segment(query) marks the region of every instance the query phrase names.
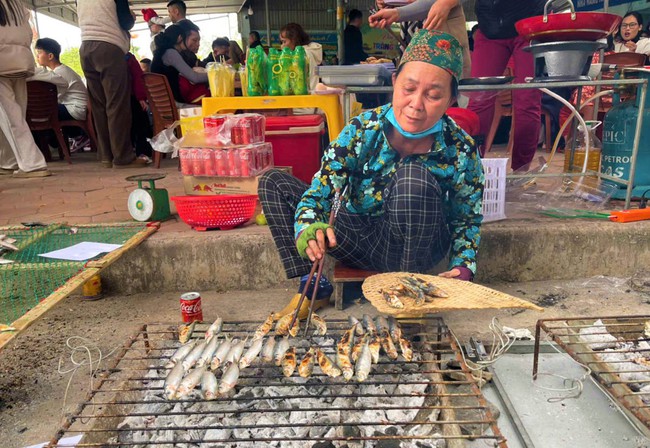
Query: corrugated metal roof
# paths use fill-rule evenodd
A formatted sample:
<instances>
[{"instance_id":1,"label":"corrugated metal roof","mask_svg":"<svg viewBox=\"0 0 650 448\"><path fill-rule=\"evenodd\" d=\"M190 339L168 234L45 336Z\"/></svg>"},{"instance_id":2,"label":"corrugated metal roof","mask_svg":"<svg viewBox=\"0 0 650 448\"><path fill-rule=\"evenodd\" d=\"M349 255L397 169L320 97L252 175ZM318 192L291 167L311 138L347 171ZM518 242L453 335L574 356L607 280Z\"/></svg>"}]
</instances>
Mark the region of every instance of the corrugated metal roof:
<instances>
[{"instance_id":1,"label":"corrugated metal roof","mask_svg":"<svg viewBox=\"0 0 650 448\"><path fill-rule=\"evenodd\" d=\"M76 4L76 0L22 0L26 7L30 9L74 25L77 25ZM188 15L199 14L222 13L235 13L239 11L246 0L185 0L188 10ZM142 21L141 9L146 8L152 8L156 10L160 16L166 15L166 5L169 1L133 0L130 3L139 20Z\"/></svg>"}]
</instances>

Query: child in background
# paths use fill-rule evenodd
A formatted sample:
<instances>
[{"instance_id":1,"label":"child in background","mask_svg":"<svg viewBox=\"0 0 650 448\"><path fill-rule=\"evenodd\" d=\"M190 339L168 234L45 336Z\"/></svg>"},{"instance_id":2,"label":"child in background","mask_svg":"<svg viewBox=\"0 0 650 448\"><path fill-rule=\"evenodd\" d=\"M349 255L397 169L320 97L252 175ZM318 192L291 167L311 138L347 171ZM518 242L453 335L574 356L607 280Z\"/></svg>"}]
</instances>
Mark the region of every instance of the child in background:
<instances>
[{"instance_id":1,"label":"child in background","mask_svg":"<svg viewBox=\"0 0 650 448\"><path fill-rule=\"evenodd\" d=\"M132 92L131 97L132 122L131 127L131 139L132 143L135 147L137 157L143 160L148 164L152 163L152 158L153 150L147 139L153 135L147 111L148 107L147 102L146 90L143 77L143 73L140 64L133 54L129 52L125 56L131 79L131 88Z\"/></svg>"},{"instance_id":2,"label":"child in background","mask_svg":"<svg viewBox=\"0 0 650 448\"><path fill-rule=\"evenodd\" d=\"M203 83L198 83L194 84L182 75L179 73L179 90L184 103L191 104L200 104L203 97L210 97L210 91L208 86ZM180 52L183 59L186 63L196 71L205 69L200 66L197 55L190 51L185 50Z\"/></svg>"}]
</instances>

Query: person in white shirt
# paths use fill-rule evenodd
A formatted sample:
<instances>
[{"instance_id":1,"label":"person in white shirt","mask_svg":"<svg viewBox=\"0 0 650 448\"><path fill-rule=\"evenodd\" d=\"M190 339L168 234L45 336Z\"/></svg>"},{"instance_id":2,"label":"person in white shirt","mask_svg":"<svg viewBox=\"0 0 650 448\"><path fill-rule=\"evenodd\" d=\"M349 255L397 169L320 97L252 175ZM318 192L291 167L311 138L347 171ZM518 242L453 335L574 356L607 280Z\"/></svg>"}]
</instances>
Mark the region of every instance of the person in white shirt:
<instances>
[{"instance_id":1,"label":"person in white shirt","mask_svg":"<svg viewBox=\"0 0 650 448\"><path fill-rule=\"evenodd\" d=\"M622 21L615 45L614 51L618 53L623 52L633 52L650 56L650 39L641 37L641 32L643 28L643 20L641 15L639 12L633 11L627 13L622 20Z\"/></svg>"},{"instance_id":2,"label":"person in white shirt","mask_svg":"<svg viewBox=\"0 0 650 448\"><path fill-rule=\"evenodd\" d=\"M59 120L63 121L72 120L86 120L88 97L87 89L81 77L69 67L60 62L61 45L52 38L37 39L35 46L37 63L41 66L28 81L43 81L52 83L57 86L59 107ZM78 128L65 128L65 135L74 139L70 149L72 153L90 143L87 136L81 136Z\"/></svg>"}]
</instances>

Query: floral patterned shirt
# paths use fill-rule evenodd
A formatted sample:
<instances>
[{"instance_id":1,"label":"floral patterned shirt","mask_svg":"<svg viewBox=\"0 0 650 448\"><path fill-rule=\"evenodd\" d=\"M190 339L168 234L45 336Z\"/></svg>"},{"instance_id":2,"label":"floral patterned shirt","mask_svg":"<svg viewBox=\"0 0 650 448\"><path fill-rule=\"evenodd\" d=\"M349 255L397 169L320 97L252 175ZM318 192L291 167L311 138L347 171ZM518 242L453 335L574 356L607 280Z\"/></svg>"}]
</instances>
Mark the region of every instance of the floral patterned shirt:
<instances>
[{"instance_id":1,"label":"floral patterned shirt","mask_svg":"<svg viewBox=\"0 0 650 448\"><path fill-rule=\"evenodd\" d=\"M348 186L345 205L349 212L375 216L383 214L383 192L396 170L404 163L418 160L435 176L442 190L445 213L451 234L450 268L461 266L476 272L476 255L480 240L481 212L484 181L482 166L474 141L448 116L444 115L442 131L435 134L435 141L429 153L410 155L401 160L399 154L390 145L383 130L389 125L385 115L393 105L389 104L361 114L353 119L330 145L323 156L321 168L315 175L309 189L304 193L296 211L294 228L296 237L313 222L328 222L331 203L337 188L342 192Z\"/></svg>"}]
</instances>

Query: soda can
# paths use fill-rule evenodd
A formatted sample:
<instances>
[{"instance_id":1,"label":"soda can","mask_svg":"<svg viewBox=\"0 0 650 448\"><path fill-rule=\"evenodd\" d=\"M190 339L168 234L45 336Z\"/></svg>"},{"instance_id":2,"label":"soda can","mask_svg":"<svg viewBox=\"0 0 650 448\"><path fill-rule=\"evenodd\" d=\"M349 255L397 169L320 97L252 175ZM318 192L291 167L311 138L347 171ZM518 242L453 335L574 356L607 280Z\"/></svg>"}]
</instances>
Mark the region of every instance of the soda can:
<instances>
[{"instance_id":1,"label":"soda can","mask_svg":"<svg viewBox=\"0 0 650 448\"><path fill-rule=\"evenodd\" d=\"M239 154L240 166L240 175L243 177L247 177L251 176L251 169L255 171L254 162L254 157L253 150L248 147L244 148L238 150Z\"/></svg>"},{"instance_id":2,"label":"soda can","mask_svg":"<svg viewBox=\"0 0 650 448\"><path fill-rule=\"evenodd\" d=\"M214 154L216 151L209 148L203 148L203 156L205 165L204 168L204 172L206 176L217 176L216 164L216 160Z\"/></svg>"},{"instance_id":3,"label":"soda can","mask_svg":"<svg viewBox=\"0 0 650 448\"><path fill-rule=\"evenodd\" d=\"M241 175L239 159L238 153L238 149L231 149L227 151L228 164L229 172L229 176L234 177L240 177Z\"/></svg>"},{"instance_id":4,"label":"soda can","mask_svg":"<svg viewBox=\"0 0 650 448\"><path fill-rule=\"evenodd\" d=\"M191 152L192 154L192 176L203 176L204 174L203 149L201 148L192 148Z\"/></svg>"},{"instance_id":5,"label":"soda can","mask_svg":"<svg viewBox=\"0 0 650 448\"><path fill-rule=\"evenodd\" d=\"M228 176L229 174L228 161L227 152L223 150L215 150L213 156L214 154L216 174L218 176Z\"/></svg>"},{"instance_id":6,"label":"soda can","mask_svg":"<svg viewBox=\"0 0 650 448\"><path fill-rule=\"evenodd\" d=\"M181 311L182 318L184 323L190 323L194 321L202 321L203 319L201 297L198 292L190 292L181 295L180 299Z\"/></svg>"},{"instance_id":7,"label":"soda can","mask_svg":"<svg viewBox=\"0 0 650 448\"><path fill-rule=\"evenodd\" d=\"M193 169L191 158L191 150L186 148L180 148L179 151L180 163L181 171L182 175L192 175L192 167Z\"/></svg>"}]
</instances>

